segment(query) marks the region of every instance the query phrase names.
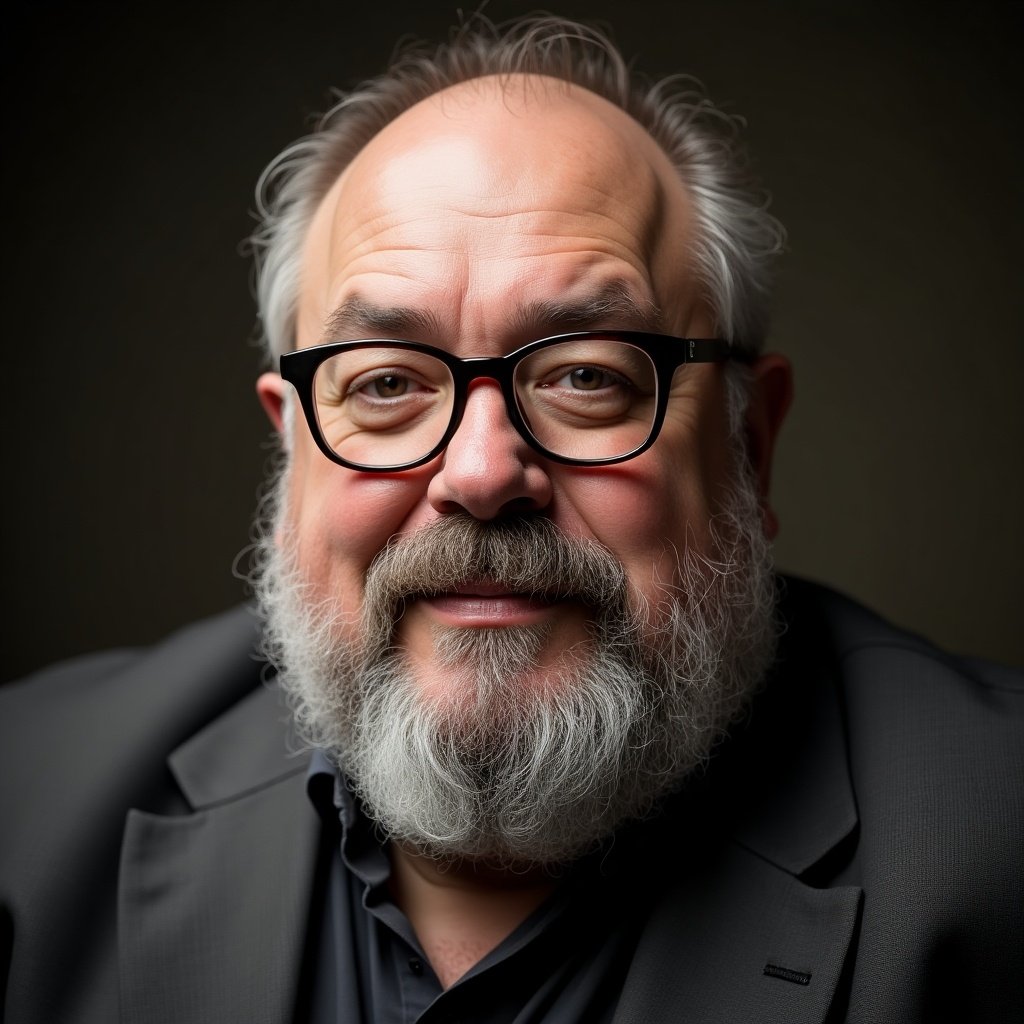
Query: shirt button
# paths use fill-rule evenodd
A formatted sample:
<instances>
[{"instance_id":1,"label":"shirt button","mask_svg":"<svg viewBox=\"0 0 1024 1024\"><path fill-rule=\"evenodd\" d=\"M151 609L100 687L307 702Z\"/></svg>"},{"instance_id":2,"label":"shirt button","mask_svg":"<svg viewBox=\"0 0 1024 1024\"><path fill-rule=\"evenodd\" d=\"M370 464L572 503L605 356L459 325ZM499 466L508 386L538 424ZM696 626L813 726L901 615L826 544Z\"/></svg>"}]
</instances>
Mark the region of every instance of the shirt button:
<instances>
[{"instance_id":1,"label":"shirt button","mask_svg":"<svg viewBox=\"0 0 1024 1024\"><path fill-rule=\"evenodd\" d=\"M424 971L424 965L421 959L417 957L411 957L408 962L409 969L413 975L419 977L423 975Z\"/></svg>"}]
</instances>

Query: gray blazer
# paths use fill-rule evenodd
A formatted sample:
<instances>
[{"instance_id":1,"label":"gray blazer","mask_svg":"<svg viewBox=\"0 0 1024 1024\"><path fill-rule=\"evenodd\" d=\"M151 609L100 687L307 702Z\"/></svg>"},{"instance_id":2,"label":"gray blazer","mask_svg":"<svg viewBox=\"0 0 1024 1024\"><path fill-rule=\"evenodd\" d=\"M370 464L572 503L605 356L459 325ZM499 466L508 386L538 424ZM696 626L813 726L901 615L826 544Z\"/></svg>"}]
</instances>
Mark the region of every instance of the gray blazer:
<instances>
[{"instance_id":1,"label":"gray blazer","mask_svg":"<svg viewBox=\"0 0 1024 1024\"><path fill-rule=\"evenodd\" d=\"M829 590L788 580L784 604L787 632L778 670L735 739L724 745L703 782L715 810L713 854L682 865L675 842L654 854L657 899L635 951L615 1021L644 1022L1000 1021L1024 1018L1022 862L1024 753L1021 706L1024 676L1012 670L948 657ZM76 660L0 690L0 923L6 971L6 1019L12 1024L162 1024L283 1022L293 1020L321 826L305 794L306 754L298 753L279 694L254 653L258 627L250 609L239 609L184 630L152 650L112 652ZM679 845L691 841L680 820Z\"/></svg>"}]
</instances>

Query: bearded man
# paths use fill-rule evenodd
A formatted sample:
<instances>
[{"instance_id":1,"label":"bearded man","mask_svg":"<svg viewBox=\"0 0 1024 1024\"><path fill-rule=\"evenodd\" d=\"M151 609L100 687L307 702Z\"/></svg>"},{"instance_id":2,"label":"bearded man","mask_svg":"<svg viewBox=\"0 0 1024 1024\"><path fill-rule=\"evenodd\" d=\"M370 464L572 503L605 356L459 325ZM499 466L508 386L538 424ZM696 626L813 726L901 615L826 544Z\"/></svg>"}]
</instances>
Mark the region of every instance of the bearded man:
<instances>
[{"instance_id":1,"label":"bearded man","mask_svg":"<svg viewBox=\"0 0 1024 1024\"><path fill-rule=\"evenodd\" d=\"M773 447L791 396L790 369L782 356L764 354L768 270L782 234L750 182L731 122L701 97L633 79L609 42L578 24L542 17L499 30L476 20L439 50L407 52L385 75L341 100L314 135L285 150L264 176L257 244L261 317L276 369L259 377L258 395L281 439L282 462L262 514L254 577L266 673L253 657L255 619L243 610L191 628L151 652L104 655L52 670L4 695L21 798L5 802L4 906L11 949L6 1005L12 1021L766 1021L994 1019L1020 1002L1020 976L1006 951L1019 931L1020 778L1019 675L947 657L827 590L772 575L769 487Z\"/></svg>"}]
</instances>

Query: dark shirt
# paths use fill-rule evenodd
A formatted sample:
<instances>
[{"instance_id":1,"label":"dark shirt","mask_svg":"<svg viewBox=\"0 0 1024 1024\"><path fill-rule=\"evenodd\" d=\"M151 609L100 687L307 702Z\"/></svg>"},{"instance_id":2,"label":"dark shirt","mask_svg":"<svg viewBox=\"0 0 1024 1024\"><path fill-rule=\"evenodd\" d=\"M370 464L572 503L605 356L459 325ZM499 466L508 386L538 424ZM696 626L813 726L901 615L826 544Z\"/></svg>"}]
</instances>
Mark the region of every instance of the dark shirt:
<instances>
[{"instance_id":1,"label":"dark shirt","mask_svg":"<svg viewBox=\"0 0 1024 1024\"><path fill-rule=\"evenodd\" d=\"M452 1022L535 1024L611 1021L635 944L639 916L638 902L625 884L623 857L606 852L587 859L559 884L555 892L501 943L447 990L443 989L403 912L391 900L388 884L390 865L387 853L338 772L320 751L314 754L308 778L308 792L325 825L324 861L315 900L319 913L305 958L310 1024L436 1024Z\"/></svg>"}]
</instances>

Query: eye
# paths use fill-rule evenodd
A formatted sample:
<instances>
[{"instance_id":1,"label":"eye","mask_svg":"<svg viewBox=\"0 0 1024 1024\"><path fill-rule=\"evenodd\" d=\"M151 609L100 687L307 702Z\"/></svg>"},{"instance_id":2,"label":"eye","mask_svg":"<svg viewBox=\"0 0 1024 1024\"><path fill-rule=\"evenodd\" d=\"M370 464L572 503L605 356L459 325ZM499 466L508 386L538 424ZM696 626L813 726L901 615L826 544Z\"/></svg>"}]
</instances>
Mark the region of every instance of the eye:
<instances>
[{"instance_id":1,"label":"eye","mask_svg":"<svg viewBox=\"0 0 1024 1024\"><path fill-rule=\"evenodd\" d=\"M567 387L574 390L587 391L594 391L612 387L629 387L630 383L627 379L602 367L582 365L570 369L558 378L541 386L548 387Z\"/></svg>"},{"instance_id":2,"label":"eye","mask_svg":"<svg viewBox=\"0 0 1024 1024\"><path fill-rule=\"evenodd\" d=\"M413 377L397 370L380 368L382 369L361 374L349 385L347 393L352 396L358 396L370 401L385 401L405 397L424 390L424 385Z\"/></svg>"},{"instance_id":3,"label":"eye","mask_svg":"<svg viewBox=\"0 0 1024 1024\"><path fill-rule=\"evenodd\" d=\"M385 398L398 397L407 393L411 385L409 378L395 374L389 374L377 378L364 386L374 397Z\"/></svg>"}]
</instances>

